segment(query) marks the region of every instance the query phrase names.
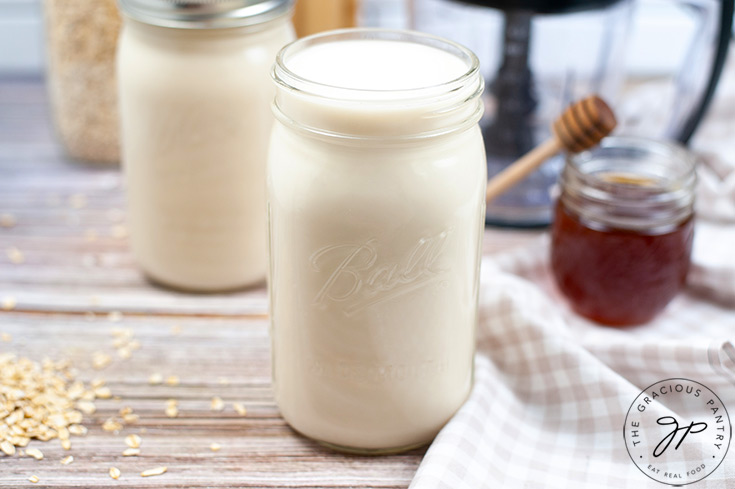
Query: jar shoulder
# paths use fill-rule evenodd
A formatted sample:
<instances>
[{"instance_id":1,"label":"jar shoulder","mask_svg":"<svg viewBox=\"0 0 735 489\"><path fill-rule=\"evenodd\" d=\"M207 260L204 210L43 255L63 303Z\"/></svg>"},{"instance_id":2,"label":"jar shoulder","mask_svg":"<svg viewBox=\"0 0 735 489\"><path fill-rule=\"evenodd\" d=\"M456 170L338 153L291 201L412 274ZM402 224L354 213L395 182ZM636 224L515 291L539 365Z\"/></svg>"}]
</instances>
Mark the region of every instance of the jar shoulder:
<instances>
[{"instance_id":1,"label":"jar shoulder","mask_svg":"<svg viewBox=\"0 0 735 489\"><path fill-rule=\"evenodd\" d=\"M268 167L268 184L271 198L298 205L332 201L349 196L366 202L394 197L408 205L440 198L456 202L467 200L480 200L486 185L486 171L484 147L479 127L452 136L414 144L376 147L318 142L311 138L295 135L281 124L276 123L271 140Z\"/></svg>"},{"instance_id":2,"label":"jar shoulder","mask_svg":"<svg viewBox=\"0 0 735 489\"><path fill-rule=\"evenodd\" d=\"M247 70L261 65L268 70L272 64L278 51L296 37L291 22L281 22L263 30L252 33L246 31L221 33L214 29L209 32L204 32L170 29L144 25L133 21L127 21L121 29L118 51L118 62L124 67L150 63L168 69L177 69L189 72L204 68L235 69Z\"/></svg>"}]
</instances>

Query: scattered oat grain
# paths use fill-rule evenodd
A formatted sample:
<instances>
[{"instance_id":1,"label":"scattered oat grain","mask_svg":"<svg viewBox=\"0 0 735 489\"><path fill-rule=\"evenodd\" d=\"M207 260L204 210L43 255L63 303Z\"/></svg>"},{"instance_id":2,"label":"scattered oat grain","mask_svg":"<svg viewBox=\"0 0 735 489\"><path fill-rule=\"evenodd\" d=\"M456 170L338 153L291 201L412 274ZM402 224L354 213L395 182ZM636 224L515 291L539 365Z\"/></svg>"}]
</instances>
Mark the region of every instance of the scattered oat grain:
<instances>
[{"instance_id":1,"label":"scattered oat grain","mask_svg":"<svg viewBox=\"0 0 735 489\"><path fill-rule=\"evenodd\" d=\"M162 467L158 467L146 470L141 473L141 477L145 477L156 476L161 475L167 472L167 467L161 466Z\"/></svg>"},{"instance_id":2,"label":"scattered oat grain","mask_svg":"<svg viewBox=\"0 0 735 489\"><path fill-rule=\"evenodd\" d=\"M154 373L149 377L148 382L150 385L158 385L162 383L163 382L163 378L162 374L158 373Z\"/></svg>"},{"instance_id":3,"label":"scattered oat grain","mask_svg":"<svg viewBox=\"0 0 735 489\"><path fill-rule=\"evenodd\" d=\"M178 416L178 406L177 408L178 401L175 399L169 399L166 404L167 404L166 409L165 411L167 416L172 418Z\"/></svg>"},{"instance_id":4,"label":"scattered oat grain","mask_svg":"<svg viewBox=\"0 0 735 489\"><path fill-rule=\"evenodd\" d=\"M0 443L0 450L8 456L11 456L15 455L16 451L15 445L6 440L5 440Z\"/></svg>"},{"instance_id":5,"label":"scattered oat grain","mask_svg":"<svg viewBox=\"0 0 735 489\"><path fill-rule=\"evenodd\" d=\"M218 396L216 396L211 399L211 409L214 411L221 411L224 409L225 405L224 401Z\"/></svg>"},{"instance_id":6,"label":"scattered oat grain","mask_svg":"<svg viewBox=\"0 0 735 489\"><path fill-rule=\"evenodd\" d=\"M109 476L113 479L118 480L121 474L121 473L119 469L115 467L111 467L109 470Z\"/></svg>"},{"instance_id":7,"label":"scattered oat grain","mask_svg":"<svg viewBox=\"0 0 735 489\"><path fill-rule=\"evenodd\" d=\"M216 452L220 451L221 447L222 446L218 443L215 442L210 444L210 449L212 452Z\"/></svg>"},{"instance_id":8,"label":"scattered oat grain","mask_svg":"<svg viewBox=\"0 0 735 489\"><path fill-rule=\"evenodd\" d=\"M102 427L104 431L112 432L116 432L122 429L124 425L114 418L109 418L103 423Z\"/></svg>"},{"instance_id":9,"label":"scattered oat grain","mask_svg":"<svg viewBox=\"0 0 735 489\"><path fill-rule=\"evenodd\" d=\"M12 264L22 264L25 260L24 254L16 247L9 247L6 251L8 257Z\"/></svg>"},{"instance_id":10,"label":"scattered oat grain","mask_svg":"<svg viewBox=\"0 0 735 489\"><path fill-rule=\"evenodd\" d=\"M139 416L133 412L132 408L128 406L120 408L119 413L125 423L133 423L139 420Z\"/></svg>"},{"instance_id":11,"label":"scattered oat grain","mask_svg":"<svg viewBox=\"0 0 735 489\"><path fill-rule=\"evenodd\" d=\"M1 306L3 310L8 311L15 309L17 302L15 298L11 296L5 296L2 301Z\"/></svg>"},{"instance_id":12,"label":"scattered oat grain","mask_svg":"<svg viewBox=\"0 0 735 489\"><path fill-rule=\"evenodd\" d=\"M88 431L86 427L82 425L76 424L69 426L69 432L73 435L81 436L85 436L86 435Z\"/></svg>"},{"instance_id":13,"label":"scattered oat grain","mask_svg":"<svg viewBox=\"0 0 735 489\"><path fill-rule=\"evenodd\" d=\"M63 449L68 451L69 450L70 450L72 445L70 439L62 439L61 442L60 442Z\"/></svg>"},{"instance_id":14,"label":"scattered oat grain","mask_svg":"<svg viewBox=\"0 0 735 489\"><path fill-rule=\"evenodd\" d=\"M139 448L126 448L122 453L123 457L137 456L141 453Z\"/></svg>"},{"instance_id":15,"label":"scattered oat grain","mask_svg":"<svg viewBox=\"0 0 735 489\"><path fill-rule=\"evenodd\" d=\"M166 384L167 384L171 386L175 386L179 385L180 381L178 376L174 375L172 375L166 378Z\"/></svg>"},{"instance_id":16,"label":"scattered oat grain","mask_svg":"<svg viewBox=\"0 0 735 489\"><path fill-rule=\"evenodd\" d=\"M131 358L132 354L132 352L130 348L126 346L122 347L117 350L118 357L124 360Z\"/></svg>"},{"instance_id":17,"label":"scattered oat grain","mask_svg":"<svg viewBox=\"0 0 735 489\"><path fill-rule=\"evenodd\" d=\"M125 414L127 415L123 415L123 421L128 424L137 422L140 418L139 415L135 414Z\"/></svg>"},{"instance_id":18,"label":"scattered oat grain","mask_svg":"<svg viewBox=\"0 0 735 489\"><path fill-rule=\"evenodd\" d=\"M240 403L235 402L237 403L233 403L233 407L236 412L241 416L246 416L247 412L246 408Z\"/></svg>"},{"instance_id":19,"label":"scattered oat grain","mask_svg":"<svg viewBox=\"0 0 735 489\"><path fill-rule=\"evenodd\" d=\"M113 327L111 331L112 336L124 342L128 341L134 334L133 330L131 328ZM113 311L109 314L112 316L108 320L116 322L122 319L122 313L118 311Z\"/></svg>"},{"instance_id":20,"label":"scattered oat grain","mask_svg":"<svg viewBox=\"0 0 735 489\"><path fill-rule=\"evenodd\" d=\"M25 447L29 444L30 440L31 439L27 436L23 436L17 435L19 436L12 436L9 441L17 447ZM24 454L21 450L19 454L22 457Z\"/></svg>"},{"instance_id":21,"label":"scattered oat grain","mask_svg":"<svg viewBox=\"0 0 735 489\"><path fill-rule=\"evenodd\" d=\"M37 460L41 460L45 457L44 456L41 450L37 448L27 448L25 452L27 456L29 456Z\"/></svg>"},{"instance_id":22,"label":"scattered oat grain","mask_svg":"<svg viewBox=\"0 0 735 489\"><path fill-rule=\"evenodd\" d=\"M68 455L62 459L60 463L63 465L67 465L71 464L74 460L74 458L72 455Z\"/></svg>"},{"instance_id":23,"label":"scattered oat grain","mask_svg":"<svg viewBox=\"0 0 735 489\"><path fill-rule=\"evenodd\" d=\"M141 444L142 440L141 437L136 434L130 434L125 438L125 442L128 447L131 448L139 448Z\"/></svg>"},{"instance_id":24,"label":"scattered oat grain","mask_svg":"<svg viewBox=\"0 0 735 489\"><path fill-rule=\"evenodd\" d=\"M84 400L81 400L77 402L76 406L82 413L90 415L95 413L97 408L93 402Z\"/></svg>"},{"instance_id":25,"label":"scattered oat grain","mask_svg":"<svg viewBox=\"0 0 735 489\"><path fill-rule=\"evenodd\" d=\"M16 218L11 214L7 213L3 213L0 217L0 227L7 228L11 228L15 226L17 222Z\"/></svg>"},{"instance_id":26,"label":"scattered oat grain","mask_svg":"<svg viewBox=\"0 0 735 489\"><path fill-rule=\"evenodd\" d=\"M108 321L113 322L118 322L122 320L123 318L123 314L119 311L112 311L108 313L107 317Z\"/></svg>"},{"instance_id":27,"label":"scattered oat grain","mask_svg":"<svg viewBox=\"0 0 735 489\"><path fill-rule=\"evenodd\" d=\"M112 397L112 394L110 388L106 386L101 386L94 389L94 393L97 398L104 399L108 399Z\"/></svg>"},{"instance_id":28,"label":"scattered oat grain","mask_svg":"<svg viewBox=\"0 0 735 489\"><path fill-rule=\"evenodd\" d=\"M82 413L78 411L69 411L63 416L66 416L66 420L71 424L69 427L70 431L73 428L84 428L84 426L72 426L77 425L82 422ZM73 435L77 433L72 433Z\"/></svg>"},{"instance_id":29,"label":"scattered oat grain","mask_svg":"<svg viewBox=\"0 0 735 489\"><path fill-rule=\"evenodd\" d=\"M109 354L102 352L96 352L93 354L92 363L93 367L98 370L102 369L108 366L112 362L112 358Z\"/></svg>"},{"instance_id":30,"label":"scattered oat grain","mask_svg":"<svg viewBox=\"0 0 735 489\"><path fill-rule=\"evenodd\" d=\"M28 480L33 483L38 483L40 479L35 475L33 475L29 477Z\"/></svg>"}]
</instances>

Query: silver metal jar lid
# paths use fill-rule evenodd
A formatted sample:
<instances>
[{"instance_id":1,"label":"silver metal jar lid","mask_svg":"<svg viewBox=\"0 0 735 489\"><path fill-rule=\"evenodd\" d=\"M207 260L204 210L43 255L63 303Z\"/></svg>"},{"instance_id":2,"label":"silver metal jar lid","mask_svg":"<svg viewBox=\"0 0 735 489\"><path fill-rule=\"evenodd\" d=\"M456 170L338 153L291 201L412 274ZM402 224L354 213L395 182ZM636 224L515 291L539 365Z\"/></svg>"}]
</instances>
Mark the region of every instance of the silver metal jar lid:
<instances>
[{"instance_id":1,"label":"silver metal jar lid","mask_svg":"<svg viewBox=\"0 0 735 489\"><path fill-rule=\"evenodd\" d=\"M192 29L226 28L250 26L264 23L279 17L289 12L293 4L293 0L118 0L120 9L126 15L141 22L164 27Z\"/></svg>"}]
</instances>

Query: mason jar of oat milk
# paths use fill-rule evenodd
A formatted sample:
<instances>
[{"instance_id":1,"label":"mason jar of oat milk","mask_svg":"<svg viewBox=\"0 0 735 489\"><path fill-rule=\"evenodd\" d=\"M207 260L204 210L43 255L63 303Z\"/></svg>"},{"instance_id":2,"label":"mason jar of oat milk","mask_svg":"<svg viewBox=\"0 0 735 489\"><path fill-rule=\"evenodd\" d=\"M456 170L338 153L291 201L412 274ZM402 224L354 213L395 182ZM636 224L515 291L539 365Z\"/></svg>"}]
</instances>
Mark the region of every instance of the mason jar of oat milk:
<instances>
[{"instance_id":1,"label":"mason jar of oat milk","mask_svg":"<svg viewBox=\"0 0 735 489\"><path fill-rule=\"evenodd\" d=\"M124 19L118 51L118 75L122 138L122 159L125 172L132 246L139 265L152 280L176 288L198 291L226 290L248 285L265 279L267 264L266 254L265 167L268 139L273 122L270 106L275 92L268 72L279 49L294 38L290 22L291 0L119 0Z\"/></svg>"},{"instance_id":2,"label":"mason jar of oat milk","mask_svg":"<svg viewBox=\"0 0 735 489\"><path fill-rule=\"evenodd\" d=\"M350 28L307 37L285 47L277 56L273 71L277 92L273 108L277 119L271 139L267 170L274 395L284 418L297 432L341 450L378 453L402 450L429 442L469 396L472 381L480 251L484 218L485 161L480 129L482 80L475 55L464 47L443 39L414 32Z\"/></svg>"}]
</instances>

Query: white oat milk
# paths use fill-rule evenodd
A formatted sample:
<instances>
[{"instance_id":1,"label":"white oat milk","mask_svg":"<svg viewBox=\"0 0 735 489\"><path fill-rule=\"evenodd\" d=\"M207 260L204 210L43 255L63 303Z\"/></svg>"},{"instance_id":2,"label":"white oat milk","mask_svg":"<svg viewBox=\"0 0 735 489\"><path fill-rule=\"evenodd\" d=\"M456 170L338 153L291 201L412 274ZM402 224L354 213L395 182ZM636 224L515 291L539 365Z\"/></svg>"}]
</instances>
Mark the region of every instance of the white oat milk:
<instances>
[{"instance_id":1,"label":"white oat milk","mask_svg":"<svg viewBox=\"0 0 735 489\"><path fill-rule=\"evenodd\" d=\"M277 88L274 110L277 120L271 140L267 175L274 394L284 418L301 434L342 449L372 452L396 451L430 441L467 398L472 382L480 250L484 217L485 157L479 128L481 81L475 56L465 48L441 39L413 32L360 29L330 32L297 41L280 51L273 73Z\"/></svg>"},{"instance_id":2,"label":"white oat milk","mask_svg":"<svg viewBox=\"0 0 735 489\"><path fill-rule=\"evenodd\" d=\"M275 91L268 72L277 52L295 37L290 20L291 0L119 0L125 22L118 47L118 72L122 134L122 157L125 174L132 247L136 260L146 275L157 282L180 289L205 292L234 289L260 282L266 277L265 171L268 139L273 121L270 105Z\"/></svg>"}]
</instances>

